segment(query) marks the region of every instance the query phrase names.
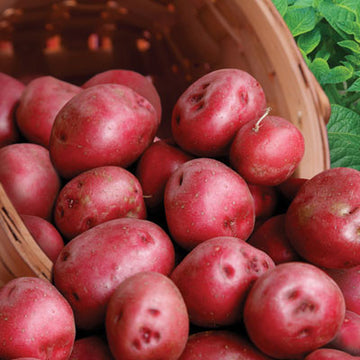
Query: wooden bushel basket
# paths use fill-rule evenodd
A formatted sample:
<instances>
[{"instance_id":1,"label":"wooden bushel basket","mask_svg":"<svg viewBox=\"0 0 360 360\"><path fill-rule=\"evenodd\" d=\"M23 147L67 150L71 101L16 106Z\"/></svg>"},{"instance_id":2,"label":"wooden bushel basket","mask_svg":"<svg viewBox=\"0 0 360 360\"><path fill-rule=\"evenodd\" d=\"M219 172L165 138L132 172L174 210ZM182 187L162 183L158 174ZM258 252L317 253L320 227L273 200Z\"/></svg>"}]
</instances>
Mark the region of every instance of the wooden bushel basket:
<instances>
[{"instance_id":1,"label":"wooden bushel basket","mask_svg":"<svg viewBox=\"0 0 360 360\"><path fill-rule=\"evenodd\" d=\"M37 75L51 75L73 83L80 84L96 73L113 68L131 69L152 77L161 97L163 108L163 122L161 130L165 137L169 132L169 120L172 108L177 98L191 82L211 70L227 67L240 68L252 74L263 86L272 113L285 117L302 131L305 139L305 155L294 176L309 178L330 166L326 126L330 113L330 107L327 97L306 65L288 28L270 0L92 0L65 0L61 1L39 0L5 0L0 3L0 70L26 82ZM51 280L52 272L52 263L39 248L22 222L0 185L0 287L15 276L37 276Z\"/></svg>"}]
</instances>

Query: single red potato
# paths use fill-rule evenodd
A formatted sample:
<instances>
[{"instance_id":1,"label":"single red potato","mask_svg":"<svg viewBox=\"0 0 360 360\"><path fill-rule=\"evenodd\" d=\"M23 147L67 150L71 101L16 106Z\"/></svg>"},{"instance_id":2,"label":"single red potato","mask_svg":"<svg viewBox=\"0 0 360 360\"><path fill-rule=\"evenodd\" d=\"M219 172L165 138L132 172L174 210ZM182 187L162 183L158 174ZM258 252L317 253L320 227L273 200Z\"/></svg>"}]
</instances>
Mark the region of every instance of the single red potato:
<instances>
[{"instance_id":1,"label":"single red potato","mask_svg":"<svg viewBox=\"0 0 360 360\"><path fill-rule=\"evenodd\" d=\"M168 228L174 240L182 247L189 250L205 240L218 236L233 236L246 240L253 230L255 219L254 201L247 184L242 177L225 164L217 160L208 158L196 158L181 165L169 178L165 188L164 199L164 205Z\"/></svg>"},{"instance_id":2,"label":"single red potato","mask_svg":"<svg viewBox=\"0 0 360 360\"><path fill-rule=\"evenodd\" d=\"M56 78L52 76L41 76L34 79L27 84L20 99L16 114L17 124L21 132L29 142L36 143L48 148L51 130L57 114L64 104L81 91L80 87Z\"/></svg>"},{"instance_id":3,"label":"single red potato","mask_svg":"<svg viewBox=\"0 0 360 360\"><path fill-rule=\"evenodd\" d=\"M19 277L10 281L0 289L0 358L3 360L8 360L25 357L32 357L41 360L67 360L71 352L75 339L75 325L73 313L69 304L56 288L48 281L43 279L32 277Z\"/></svg>"},{"instance_id":4,"label":"single red potato","mask_svg":"<svg viewBox=\"0 0 360 360\"><path fill-rule=\"evenodd\" d=\"M15 143L19 141L20 137L16 122L16 109L19 103L20 98L25 87L23 83L11 76L0 72L0 148L4 146L9 145Z\"/></svg>"},{"instance_id":5,"label":"single red potato","mask_svg":"<svg viewBox=\"0 0 360 360\"><path fill-rule=\"evenodd\" d=\"M227 330L204 330L191 334L189 337L184 351L178 360L197 360L201 359L212 360L233 360L237 359L246 360L270 360L270 358L262 353L246 338L238 333Z\"/></svg>"},{"instance_id":6,"label":"single red potato","mask_svg":"<svg viewBox=\"0 0 360 360\"><path fill-rule=\"evenodd\" d=\"M131 218L120 218L107 221L92 228L80 234L66 244L54 265L54 282L56 286L69 302L73 309L77 327L81 329L94 329L102 326L105 318L105 311L109 298L117 286L128 277L140 271L156 271L168 276L173 269L175 260L174 247L167 233L158 225L147 220Z\"/></svg>"},{"instance_id":7,"label":"single red potato","mask_svg":"<svg viewBox=\"0 0 360 360\"><path fill-rule=\"evenodd\" d=\"M103 338L98 335L88 335L81 338L76 339L74 343L73 349L70 355L69 360L113 360L113 358L107 343Z\"/></svg>"},{"instance_id":8,"label":"single red potato","mask_svg":"<svg viewBox=\"0 0 360 360\"><path fill-rule=\"evenodd\" d=\"M66 183L60 191L56 200L54 212L54 221L56 226L66 239L70 239L91 228L99 224L112 219L123 217L130 217L144 219L146 218L146 209L141 185L136 177L129 171L123 168L115 166L104 166L88 170L76 176Z\"/></svg>"},{"instance_id":9,"label":"single red potato","mask_svg":"<svg viewBox=\"0 0 360 360\"><path fill-rule=\"evenodd\" d=\"M327 268L339 268L352 267L360 264L360 170L339 167L325 170L306 181L301 187L296 196L287 209L285 225L286 233L290 242L296 251L306 260L316 265Z\"/></svg>"},{"instance_id":10,"label":"single red potato","mask_svg":"<svg viewBox=\"0 0 360 360\"><path fill-rule=\"evenodd\" d=\"M360 359L360 357L356 356L352 356L352 355L340 350L335 349L321 348L315 350L309 354L303 359L306 360L356 360Z\"/></svg>"},{"instance_id":11,"label":"single red potato","mask_svg":"<svg viewBox=\"0 0 360 360\"><path fill-rule=\"evenodd\" d=\"M244 302L249 291L255 280L264 273L275 266L271 258L265 253L237 238L224 236L210 239L203 242L194 248L175 268L170 276L181 292L189 312L190 321L196 325L209 328L234 324L240 321L242 317Z\"/></svg>"},{"instance_id":12,"label":"single red potato","mask_svg":"<svg viewBox=\"0 0 360 360\"><path fill-rule=\"evenodd\" d=\"M171 174L182 164L191 159L192 157L176 146L167 142L164 140L160 140L153 143L147 148L138 161L136 168L136 175L142 187L144 195L144 200L149 211L155 212L164 207L163 206L164 192L166 183Z\"/></svg>"},{"instance_id":13,"label":"single red potato","mask_svg":"<svg viewBox=\"0 0 360 360\"><path fill-rule=\"evenodd\" d=\"M42 217L48 220L51 219L53 207L61 185L59 176L50 159L48 150L44 147L40 145L31 143L14 143L6 146L0 149L0 181L16 210L21 214L33 215Z\"/></svg>"},{"instance_id":14,"label":"single red potato","mask_svg":"<svg viewBox=\"0 0 360 360\"><path fill-rule=\"evenodd\" d=\"M353 267L349 268L337 269L325 269L326 273L337 283L341 290L344 296L347 309L360 315L360 265Z\"/></svg>"},{"instance_id":15,"label":"single red potato","mask_svg":"<svg viewBox=\"0 0 360 360\"><path fill-rule=\"evenodd\" d=\"M194 82L180 95L173 109L171 124L172 135L180 147L190 153L204 157L215 157L227 154L231 143L236 133L242 125L252 120L256 120L264 113L266 102L264 91L258 81L247 72L237 69L228 68L211 71Z\"/></svg>"},{"instance_id":16,"label":"single red potato","mask_svg":"<svg viewBox=\"0 0 360 360\"><path fill-rule=\"evenodd\" d=\"M339 331L333 340L325 346L341 350L355 356L360 356L360 315L349 310L346 310L345 314L345 318L343 323Z\"/></svg>"},{"instance_id":17,"label":"single red potato","mask_svg":"<svg viewBox=\"0 0 360 360\"><path fill-rule=\"evenodd\" d=\"M42 218L38 216L21 214L21 218L22 220L34 239L40 247L49 258L53 262L55 262L60 252L64 246L64 241L61 235L56 227L49 221Z\"/></svg>"},{"instance_id":18,"label":"single red potato","mask_svg":"<svg viewBox=\"0 0 360 360\"><path fill-rule=\"evenodd\" d=\"M261 221L265 220L274 215L276 209L279 201L277 192L274 187L270 186L265 186L253 184L248 183L249 190L254 199L255 209L255 214L256 220L261 220Z\"/></svg>"},{"instance_id":19,"label":"single red potato","mask_svg":"<svg viewBox=\"0 0 360 360\"><path fill-rule=\"evenodd\" d=\"M185 348L189 332L189 321L186 307L183 299L178 289L168 277L159 273L146 271L138 273L124 280L115 290L109 301L106 313L105 327L109 346L116 360L177 360Z\"/></svg>"},{"instance_id":20,"label":"single red potato","mask_svg":"<svg viewBox=\"0 0 360 360\"><path fill-rule=\"evenodd\" d=\"M67 102L59 112L55 119L52 130L49 148L52 162L62 177L69 179L85 171L97 167L111 165L127 167L134 163L152 142L154 138L159 124L154 107L143 97L130 88L123 85L113 84L94 85L83 90Z\"/></svg>"},{"instance_id":21,"label":"single red potato","mask_svg":"<svg viewBox=\"0 0 360 360\"><path fill-rule=\"evenodd\" d=\"M287 359L300 358L310 352L325 345L334 338L340 329L345 316L345 302L341 291L335 282L321 269L311 264L299 262L290 262L277 265L275 268L269 270L259 277L253 285L246 299L243 316L247 333L254 344L262 351L269 356L278 359Z\"/></svg>"},{"instance_id":22,"label":"single red potato","mask_svg":"<svg viewBox=\"0 0 360 360\"><path fill-rule=\"evenodd\" d=\"M111 83L123 85L129 87L148 100L152 104L156 111L159 123L161 122L162 111L161 100L157 90L149 78L135 71L124 69L112 69L96 74L86 81L81 87L85 89L92 86L102 84Z\"/></svg>"},{"instance_id":23,"label":"single red potato","mask_svg":"<svg viewBox=\"0 0 360 360\"><path fill-rule=\"evenodd\" d=\"M229 158L231 165L247 182L260 185L269 186L274 186L280 184L291 176L295 171L304 155L305 145L304 137L297 127L282 117L266 115L259 120L250 121L240 128L235 137L230 149Z\"/></svg>"},{"instance_id":24,"label":"single red potato","mask_svg":"<svg viewBox=\"0 0 360 360\"><path fill-rule=\"evenodd\" d=\"M266 220L257 228L256 228L247 241L251 245L265 252L271 257L275 264L278 264L287 262L300 260L300 257L291 245L285 233L285 214L278 214L280 215L275 215Z\"/></svg>"}]
</instances>

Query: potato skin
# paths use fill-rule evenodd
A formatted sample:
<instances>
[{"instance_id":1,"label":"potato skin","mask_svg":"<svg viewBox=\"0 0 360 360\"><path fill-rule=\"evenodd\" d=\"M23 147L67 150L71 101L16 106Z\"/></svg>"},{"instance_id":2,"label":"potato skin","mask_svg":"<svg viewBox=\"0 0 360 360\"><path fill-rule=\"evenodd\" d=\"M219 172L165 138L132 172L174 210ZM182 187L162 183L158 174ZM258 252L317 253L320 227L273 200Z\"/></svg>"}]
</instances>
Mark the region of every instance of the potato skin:
<instances>
[{"instance_id":1,"label":"potato skin","mask_svg":"<svg viewBox=\"0 0 360 360\"><path fill-rule=\"evenodd\" d=\"M286 212L285 228L287 236L291 244L301 257L314 264L326 268L347 268L360 265L360 243L359 239L360 217L360 171L355 169L338 167L323 171L305 182L301 187Z\"/></svg>"},{"instance_id":2,"label":"potato skin","mask_svg":"<svg viewBox=\"0 0 360 360\"><path fill-rule=\"evenodd\" d=\"M69 179L91 168L108 165L127 167L134 163L153 140L159 125L155 109L146 99L127 86L116 84L99 84L83 90L66 103L56 116L51 133L49 148L52 162L62 177Z\"/></svg>"},{"instance_id":3,"label":"potato skin","mask_svg":"<svg viewBox=\"0 0 360 360\"><path fill-rule=\"evenodd\" d=\"M341 290L337 285L323 270L309 263L297 262L289 262L278 265L258 278L252 287L245 302L243 317L246 330L249 337L256 346L267 355L279 359L300 358L310 352L325 345L334 338L341 326L345 316L345 302Z\"/></svg>"},{"instance_id":4,"label":"potato skin","mask_svg":"<svg viewBox=\"0 0 360 360\"><path fill-rule=\"evenodd\" d=\"M186 346L184 351L178 360L199 360L203 359L210 360L232 360L236 359L247 360L270 360L270 358L263 354L251 343L244 337L238 333L231 331L221 329L223 330L205 330L194 333L189 336Z\"/></svg>"},{"instance_id":5,"label":"potato skin","mask_svg":"<svg viewBox=\"0 0 360 360\"><path fill-rule=\"evenodd\" d=\"M285 214L281 213L282 214L274 215L266 220L255 229L247 241L251 245L265 252L271 257L275 264L285 263L292 261L300 261L301 259L289 242L285 232Z\"/></svg>"},{"instance_id":6,"label":"potato skin","mask_svg":"<svg viewBox=\"0 0 360 360\"><path fill-rule=\"evenodd\" d=\"M176 142L183 150L200 157L217 157L226 155L237 131L246 123L261 116L265 110L266 102L264 91L257 80L245 71L233 68L215 70L206 74L194 82L180 95L173 109L171 121L171 131Z\"/></svg>"},{"instance_id":7,"label":"potato skin","mask_svg":"<svg viewBox=\"0 0 360 360\"><path fill-rule=\"evenodd\" d=\"M56 200L54 211L54 221L56 226L66 239L70 239L91 228L99 224L112 219L123 217L146 218L146 210L142 188L137 178L129 171L123 168L115 166L104 166L88 170L78 175L65 184L60 191Z\"/></svg>"},{"instance_id":8,"label":"potato skin","mask_svg":"<svg viewBox=\"0 0 360 360\"><path fill-rule=\"evenodd\" d=\"M345 318L343 323L339 331L331 342L327 344L327 347L335 348L336 349L341 350L355 356L360 356L360 315L349 310L346 310L345 314Z\"/></svg>"},{"instance_id":9,"label":"potato skin","mask_svg":"<svg viewBox=\"0 0 360 360\"><path fill-rule=\"evenodd\" d=\"M141 271L156 271L167 275L173 270L175 259L175 253L173 245L169 237L161 227L154 223L146 220L131 218L120 218L107 221L92 228L73 238L63 249L54 265L54 284L68 300L74 310L76 325L82 329L92 329L100 327L103 323L105 316L105 309L108 301L115 288L127 277Z\"/></svg>"},{"instance_id":10,"label":"potato skin","mask_svg":"<svg viewBox=\"0 0 360 360\"><path fill-rule=\"evenodd\" d=\"M81 87L85 89L92 86L101 84L112 83L119 84L127 86L131 88L145 98L152 104L156 111L159 123L160 123L162 114L162 109L160 96L157 91L151 80L139 73L138 72L126 69L110 69L96 74L86 81Z\"/></svg>"},{"instance_id":11,"label":"potato skin","mask_svg":"<svg viewBox=\"0 0 360 360\"><path fill-rule=\"evenodd\" d=\"M67 360L71 352L75 339L75 325L73 312L68 302L50 282L43 279L32 277L19 277L10 281L0 289L0 358L4 360L10 360L15 358L28 357L32 357L42 360L52 359L53 360Z\"/></svg>"},{"instance_id":12,"label":"potato skin","mask_svg":"<svg viewBox=\"0 0 360 360\"><path fill-rule=\"evenodd\" d=\"M159 140L152 143L141 156L136 167L136 175L142 186L145 198L144 200L149 211L153 213L159 212L163 210L164 192L167 180L170 176L179 166L192 158L191 156L170 142L163 140Z\"/></svg>"},{"instance_id":13,"label":"potato skin","mask_svg":"<svg viewBox=\"0 0 360 360\"><path fill-rule=\"evenodd\" d=\"M354 356L343 351L335 349L324 348L320 348L315 350L309 354L303 359L306 360L355 360L360 359L360 357Z\"/></svg>"},{"instance_id":14,"label":"potato skin","mask_svg":"<svg viewBox=\"0 0 360 360\"><path fill-rule=\"evenodd\" d=\"M164 200L164 206L168 227L173 239L183 248L190 250L203 241L218 236L233 236L246 240L252 232L255 221L255 208L254 201L247 184L242 177L225 164L217 160L208 158L195 158L181 165L171 174L165 187Z\"/></svg>"},{"instance_id":15,"label":"potato skin","mask_svg":"<svg viewBox=\"0 0 360 360\"><path fill-rule=\"evenodd\" d=\"M55 262L60 252L64 246L64 241L61 235L55 226L51 222L44 219L38 216L30 215L21 215L22 220L34 239L40 247L49 258L53 262Z\"/></svg>"},{"instance_id":16,"label":"potato skin","mask_svg":"<svg viewBox=\"0 0 360 360\"><path fill-rule=\"evenodd\" d=\"M113 360L110 350L104 338L97 335L89 335L82 337L75 340L72 352L68 360Z\"/></svg>"},{"instance_id":17,"label":"potato skin","mask_svg":"<svg viewBox=\"0 0 360 360\"><path fill-rule=\"evenodd\" d=\"M340 269L324 269L329 276L335 281L340 288L344 296L345 301L347 309L360 315L360 304L359 300L360 296L360 265L358 265L353 267Z\"/></svg>"},{"instance_id":18,"label":"potato skin","mask_svg":"<svg viewBox=\"0 0 360 360\"><path fill-rule=\"evenodd\" d=\"M240 128L235 137L231 145L229 156L231 166L249 183L267 186L275 186L288 179L295 171L303 157L305 149L305 141L303 136L299 129L290 122L283 118L278 116L267 116L262 119L260 124L257 127L257 120L250 121Z\"/></svg>"},{"instance_id":19,"label":"potato skin","mask_svg":"<svg viewBox=\"0 0 360 360\"><path fill-rule=\"evenodd\" d=\"M243 306L247 295L254 281L262 274L275 266L271 258L265 253L237 238L224 236L209 239L195 247L174 269L170 277L181 291L188 309L190 320L194 325L210 328L234 324L242 319Z\"/></svg>"},{"instance_id":20,"label":"potato skin","mask_svg":"<svg viewBox=\"0 0 360 360\"><path fill-rule=\"evenodd\" d=\"M0 142L0 148L14 143L18 142L20 138L19 130L16 124L16 109L23 91L25 89L25 85L21 82L15 78L7 74L0 72Z\"/></svg>"},{"instance_id":21,"label":"potato skin","mask_svg":"<svg viewBox=\"0 0 360 360\"><path fill-rule=\"evenodd\" d=\"M180 292L171 280L166 276L159 273L146 271L138 273L128 278L121 283L114 292L109 301L106 314L106 332L109 346L116 360L177 360L185 347L189 331L189 321L186 307Z\"/></svg>"},{"instance_id":22,"label":"potato skin","mask_svg":"<svg viewBox=\"0 0 360 360\"><path fill-rule=\"evenodd\" d=\"M68 82L56 78L52 76L39 76L28 83L22 93L16 113L16 118L17 124L21 132L26 138L30 142L38 144L48 148L51 131L56 116L58 112L66 102L81 91L81 88Z\"/></svg>"},{"instance_id":23,"label":"potato skin","mask_svg":"<svg viewBox=\"0 0 360 360\"><path fill-rule=\"evenodd\" d=\"M0 181L17 211L21 214L25 214L39 216L51 221L53 207L61 185L61 180L56 170L50 160L49 151L44 147L40 145L31 143L15 143L6 146L0 149Z\"/></svg>"}]
</instances>

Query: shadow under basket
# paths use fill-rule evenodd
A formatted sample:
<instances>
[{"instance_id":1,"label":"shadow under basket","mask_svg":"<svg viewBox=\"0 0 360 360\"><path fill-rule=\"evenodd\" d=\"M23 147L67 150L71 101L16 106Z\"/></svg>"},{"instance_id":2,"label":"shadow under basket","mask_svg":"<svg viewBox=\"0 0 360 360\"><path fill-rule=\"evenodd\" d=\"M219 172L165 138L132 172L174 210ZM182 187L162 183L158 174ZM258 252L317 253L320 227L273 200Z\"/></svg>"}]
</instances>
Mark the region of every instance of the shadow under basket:
<instances>
[{"instance_id":1,"label":"shadow under basket","mask_svg":"<svg viewBox=\"0 0 360 360\"><path fill-rule=\"evenodd\" d=\"M326 127L330 114L330 107L328 99L304 61L289 30L271 0L97 0L64 0L60 1L38 0L3 1L0 5L0 71L26 82L37 76L50 75L79 85L95 74L106 70L118 68L133 70L152 78L162 100L163 116L159 135L169 136L171 111L179 95L195 80L210 71L221 68L240 68L252 74L264 88L271 114L283 116L299 128L305 139L305 154L294 176L308 178L330 167L330 161ZM14 277L25 276L37 276L51 280L53 264L40 249L26 228L0 185L0 287Z\"/></svg>"}]
</instances>

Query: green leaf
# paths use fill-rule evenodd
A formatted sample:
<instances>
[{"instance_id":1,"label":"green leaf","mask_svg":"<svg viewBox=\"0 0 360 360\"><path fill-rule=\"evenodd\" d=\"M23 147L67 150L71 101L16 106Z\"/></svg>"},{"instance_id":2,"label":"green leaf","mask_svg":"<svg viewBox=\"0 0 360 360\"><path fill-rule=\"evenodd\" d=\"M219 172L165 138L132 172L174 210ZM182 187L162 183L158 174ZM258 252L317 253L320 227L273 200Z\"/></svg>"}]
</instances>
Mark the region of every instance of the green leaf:
<instances>
[{"instance_id":1,"label":"green leaf","mask_svg":"<svg viewBox=\"0 0 360 360\"><path fill-rule=\"evenodd\" d=\"M331 116L327 128L329 144L331 164L332 167L340 167L338 166L351 167L360 170L360 116L359 114L340 105L332 105L331 110Z\"/></svg>"},{"instance_id":2,"label":"green leaf","mask_svg":"<svg viewBox=\"0 0 360 360\"><path fill-rule=\"evenodd\" d=\"M294 37L310 31L314 29L316 24L316 18L315 11L311 6L306 8L289 8L284 16L284 19L288 26L291 32Z\"/></svg>"},{"instance_id":3,"label":"green leaf","mask_svg":"<svg viewBox=\"0 0 360 360\"><path fill-rule=\"evenodd\" d=\"M354 66L356 67L360 66L360 56L356 55L345 55L345 59Z\"/></svg>"},{"instance_id":4,"label":"green leaf","mask_svg":"<svg viewBox=\"0 0 360 360\"><path fill-rule=\"evenodd\" d=\"M328 22L332 27L343 39L347 39L351 38L350 35L354 35L356 40L359 40L360 32L360 25L357 21L357 15L356 10L347 5L351 5L350 2L342 1L342 3L336 3L327 0L323 0L319 1L319 5L318 9L320 13Z\"/></svg>"},{"instance_id":5,"label":"green leaf","mask_svg":"<svg viewBox=\"0 0 360 360\"><path fill-rule=\"evenodd\" d=\"M289 7L291 5L292 8L306 8L313 7L314 1L315 0L295 0L297 1L292 1L290 5L289 3Z\"/></svg>"},{"instance_id":6,"label":"green leaf","mask_svg":"<svg viewBox=\"0 0 360 360\"><path fill-rule=\"evenodd\" d=\"M351 40L345 40L338 42L338 45L342 47L351 51L356 54L360 54L360 45L358 42Z\"/></svg>"},{"instance_id":7,"label":"green leaf","mask_svg":"<svg viewBox=\"0 0 360 360\"><path fill-rule=\"evenodd\" d=\"M285 14L288 8L288 4L287 0L273 0L273 2L278 11L281 14L282 18Z\"/></svg>"},{"instance_id":8,"label":"green leaf","mask_svg":"<svg viewBox=\"0 0 360 360\"><path fill-rule=\"evenodd\" d=\"M333 84L345 81L351 78L353 72L348 66L340 65L330 68L326 60L322 58L315 58L309 66L310 70L314 73L315 77L317 78L321 85L329 84Z\"/></svg>"},{"instance_id":9,"label":"green leaf","mask_svg":"<svg viewBox=\"0 0 360 360\"><path fill-rule=\"evenodd\" d=\"M311 31L306 33L299 36L297 40L297 43L300 49L306 54L308 54L315 50L315 49L320 43L321 39L321 35L320 30L316 28Z\"/></svg>"},{"instance_id":10,"label":"green leaf","mask_svg":"<svg viewBox=\"0 0 360 360\"><path fill-rule=\"evenodd\" d=\"M360 78L359 78L355 80L347 90L349 92L360 92Z\"/></svg>"}]
</instances>

